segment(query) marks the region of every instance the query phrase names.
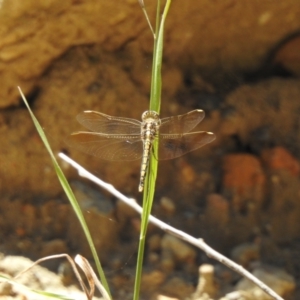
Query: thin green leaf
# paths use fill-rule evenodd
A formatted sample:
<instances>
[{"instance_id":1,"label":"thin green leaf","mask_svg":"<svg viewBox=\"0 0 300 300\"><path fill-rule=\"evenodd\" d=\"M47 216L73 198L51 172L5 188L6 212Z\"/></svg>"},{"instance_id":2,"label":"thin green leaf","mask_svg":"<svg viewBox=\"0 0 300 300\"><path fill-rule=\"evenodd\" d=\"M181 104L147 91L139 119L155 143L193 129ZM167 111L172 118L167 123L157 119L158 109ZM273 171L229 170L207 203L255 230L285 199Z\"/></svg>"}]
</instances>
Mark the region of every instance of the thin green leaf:
<instances>
[{"instance_id":1,"label":"thin green leaf","mask_svg":"<svg viewBox=\"0 0 300 300\"><path fill-rule=\"evenodd\" d=\"M14 279L7 276L3 274L0 274L0 282L6 282L16 286L21 289L24 290L28 291L31 293L47 297L56 299L67 300L75 300L75 299L68 296L54 293L42 291L41 290L33 289L14 280Z\"/></svg>"},{"instance_id":2,"label":"thin green leaf","mask_svg":"<svg viewBox=\"0 0 300 300\"><path fill-rule=\"evenodd\" d=\"M81 225L89 245L102 283L108 293L110 294L109 287L106 279L95 247L90 233L79 205L67 180L58 164L49 144L46 136L43 130L38 121L35 117L28 104L24 95L18 86L19 91L26 106L30 114L34 124L48 152L51 158L55 170L59 180L72 206Z\"/></svg>"},{"instance_id":3,"label":"thin green leaf","mask_svg":"<svg viewBox=\"0 0 300 300\"><path fill-rule=\"evenodd\" d=\"M151 211L154 197L156 177L157 177L158 163L157 159L158 155L158 142L156 138L153 144L153 152L151 155L149 165L146 176L143 197L143 210L141 224L140 238L138 252L137 265L135 282L134 293L134 300L138 300L139 298L143 260L144 256L145 241L149 218ZM151 83L150 106L150 110L153 110L159 113L161 104L161 88L162 84L161 75L161 71L163 52L163 41L164 25L171 2L171 0L167 0L161 20L160 19L160 0L157 1L156 24L156 29L154 43Z\"/></svg>"}]
</instances>

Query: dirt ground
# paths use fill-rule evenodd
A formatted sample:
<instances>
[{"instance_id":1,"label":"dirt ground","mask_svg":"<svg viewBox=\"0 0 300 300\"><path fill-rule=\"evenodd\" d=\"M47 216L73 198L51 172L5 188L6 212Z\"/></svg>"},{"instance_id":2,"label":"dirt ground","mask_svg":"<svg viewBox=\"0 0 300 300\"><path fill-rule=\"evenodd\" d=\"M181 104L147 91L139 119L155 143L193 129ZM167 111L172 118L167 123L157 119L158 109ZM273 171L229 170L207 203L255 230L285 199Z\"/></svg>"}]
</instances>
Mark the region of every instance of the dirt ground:
<instances>
[{"instance_id":1,"label":"dirt ground","mask_svg":"<svg viewBox=\"0 0 300 300\"><path fill-rule=\"evenodd\" d=\"M198 150L176 159L160 161L153 215L171 225L196 237L203 238L209 245L242 265L276 287L283 299L299 299L300 293L300 99L300 1L290 0L282 2L234 0L212 1L188 1L173 1L166 24L162 78L163 82L161 117L184 114L195 109L203 109L206 116L196 130L213 132L217 137L215 141ZM151 73L153 38L137 1L50 1L38 3L28 0L18 3L5 0L0 2L0 125L1 137L0 160L0 251L5 255L24 256L34 260L47 255L65 252L73 255L79 253L90 259L91 255L77 220L57 179L49 157L18 94L17 85L22 88L33 110L43 127L54 152L64 151L94 174L113 185L124 194L141 202L142 197L138 190L140 161L124 162L111 162L87 155L68 146L65 142L70 133L84 129L76 120L76 115L85 110L99 111L109 115L140 120L143 112L148 109ZM212 299L220 299L230 292L251 289L245 286L241 277L209 258L197 249L172 239L158 228L149 226L141 299L159 299L157 293L178 299L206 299L203 295L207 292ZM69 179L86 218L109 279L115 299L131 299L138 241L139 216L116 199L80 177L71 167L61 162L62 167ZM216 284L209 292L200 289L199 266L214 265L213 279ZM58 259L44 265L56 273L64 263ZM155 11L154 3L145 3L152 22ZM261 295L254 299L269 299Z\"/></svg>"}]
</instances>

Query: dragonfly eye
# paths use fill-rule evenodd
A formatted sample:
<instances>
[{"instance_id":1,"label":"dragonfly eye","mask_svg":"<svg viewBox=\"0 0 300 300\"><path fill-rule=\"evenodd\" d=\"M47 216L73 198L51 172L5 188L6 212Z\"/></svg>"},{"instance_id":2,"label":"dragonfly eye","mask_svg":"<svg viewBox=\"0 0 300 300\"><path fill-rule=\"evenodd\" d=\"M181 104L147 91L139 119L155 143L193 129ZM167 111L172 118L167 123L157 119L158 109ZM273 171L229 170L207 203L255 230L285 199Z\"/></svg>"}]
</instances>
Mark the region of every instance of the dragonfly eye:
<instances>
[{"instance_id":1,"label":"dragonfly eye","mask_svg":"<svg viewBox=\"0 0 300 300\"><path fill-rule=\"evenodd\" d=\"M157 112L153 111L145 111L142 115L142 117L141 117L143 121L144 121L149 118L151 118L155 120L158 120L159 118L159 114Z\"/></svg>"}]
</instances>

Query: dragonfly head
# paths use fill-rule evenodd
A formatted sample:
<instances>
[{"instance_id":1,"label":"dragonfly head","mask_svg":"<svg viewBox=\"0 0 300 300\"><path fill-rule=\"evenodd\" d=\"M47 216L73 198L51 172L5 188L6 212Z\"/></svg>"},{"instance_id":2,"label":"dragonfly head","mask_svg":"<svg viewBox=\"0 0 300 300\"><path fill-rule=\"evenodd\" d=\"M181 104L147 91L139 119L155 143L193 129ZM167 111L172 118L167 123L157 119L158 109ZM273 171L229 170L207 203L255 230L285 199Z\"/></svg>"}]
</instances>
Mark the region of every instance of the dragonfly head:
<instances>
[{"instance_id":1,"label":"dragonfly head","mask_svg":"<svg viewBox=\"0 0 300 300\"><path fill-rule=\"evenodd\" d=\"M152 111L148 110L150 111L146 111L142 114L142 118L141 116L143 122L150 119L150 120L152 119L154 121L158 121L159 119L159 114L157 112L153 111Z\"/></svg>"}]
</instances>

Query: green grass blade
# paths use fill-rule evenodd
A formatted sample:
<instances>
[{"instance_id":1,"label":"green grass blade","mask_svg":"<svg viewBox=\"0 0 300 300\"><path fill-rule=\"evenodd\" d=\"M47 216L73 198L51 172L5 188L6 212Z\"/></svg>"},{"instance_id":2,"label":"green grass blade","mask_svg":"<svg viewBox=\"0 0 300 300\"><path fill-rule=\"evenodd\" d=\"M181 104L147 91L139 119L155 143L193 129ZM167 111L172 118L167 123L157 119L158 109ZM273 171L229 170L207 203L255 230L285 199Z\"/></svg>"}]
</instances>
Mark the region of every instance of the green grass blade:
<instances>
[{"instance_id":1,"label":"green grass blade","mask_svg":"<svg viewBox=\"0 0 300 300\"><path fill-rule=\"evenodd\" d=\"M66 295L63 295L50 292L47 292L31 288L16 281L15 280L14 278L11 278L7 276L4 274L0 274L0 283L5 282L9 283L12 285L14 285L20 288L20 289L29 291L31 293L39 295L46 297L63 300L76 300L72 297L70 297Z\"/></svg>"},{"instance_id":2,"label":"green grass blade","mask_svg":"<svg viewBox=\"0 0 300 300\"><path fill-rule=\"evenodd\" d=\"M149 165L146 176L143 197L143 210L141 224L140 238L138 252L137 265L135 282L134 293L134 300L138 300L139 296L141 280L144 252L148 222L152 207L154 197L156 180L158 167L158 142L156 138L153 144L153 152L151 155ZM167 0L161 20L160 19L160 0L157 1L156 26L156 30L155 34L154 45L151 84L150 106L150 110L153 110L159 113L161 104L161 88L162 84L161 75L161 71L163 52L163 41L164 25L171 2L171 0Z\"/></svg>"},{"instance_id":3,"label":"green grass blade","mask_svg":"<svg viewBox=\"0 0 300 300\"><path fill-rule=\"evenodd\" d=\"M157 38L155 39L154 46L153 56L152 75L151 89L150 102L150 110L153 110L159 113L160 112L161 98L161 88L162 84L161 73L162 61L163 51L163 47L164 27L166 18L171 4L171 0L167 0L161 19L159 23L157 23L157 29L156 34ZM159 19L160 17L160 11L159 9L160 5L160 1L158 1L158 6L156 18Z\"/></svg>"},{"instance_id":4,"label":"green grass blade","mask_svg":"<svg viewBox=\"0 0 300 300\"><path fill-rule=\"evenodd\" d=\"M150 102L149 109L155 111L159 113L160 111L160 98L161 84L158 83L161 82L161 77L158 69L157 60L157 52L158 50L157 45L158 37L157 35L159 31L160 25L160 9L161 5L160 0L157 0L156 21L155 35L153 49L152 71L151 80Z\"/></svg>"},{"instance_id":5,"label":"green grass blade","mask_svg":"<svg viewBox=\"0 0 300 300\"><path fill-rule=\"evenodd\" d=\"M78 218L83 230L86 237L92 253L101 281L106 290L110 294L109 286L106 279L95 247L90 233L79 205L67 180L58 164L49 144L46 136L43 130L38 121L31 110L20 88L18 87L19 91L28 110L30 114L34 124L48 152L51 158L55 170L59 180Z\"/></svg>"}]
</instances>

